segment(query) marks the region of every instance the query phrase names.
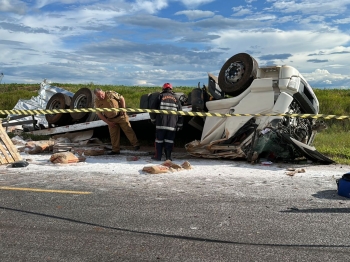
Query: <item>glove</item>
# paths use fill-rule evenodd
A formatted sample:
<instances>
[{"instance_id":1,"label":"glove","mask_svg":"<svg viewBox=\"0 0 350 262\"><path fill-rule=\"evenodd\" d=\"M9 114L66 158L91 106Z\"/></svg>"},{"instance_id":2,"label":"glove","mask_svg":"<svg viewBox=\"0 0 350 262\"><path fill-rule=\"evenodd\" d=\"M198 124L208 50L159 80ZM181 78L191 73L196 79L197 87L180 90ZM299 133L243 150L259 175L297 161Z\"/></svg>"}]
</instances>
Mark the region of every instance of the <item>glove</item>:
<instances>
[{"instance_id":1,"label":"glove","mask_svg":"<svg viewBox=\"0 0 350 262\"><path fill-rule=\"evenodd\" d=\"M181 131L182 130L182 126L177 126L176 131Z\"/></svg>"},{"instance_id":2,"label":"glove","mask_svg":"<svg viewBox=\"0 0 350 262\"><path fill-rule=\"evenodd\" d=\"M156 125L156 120L155 119L151 119L151 123L154 125Z\"/></svg>"}]
</instances>

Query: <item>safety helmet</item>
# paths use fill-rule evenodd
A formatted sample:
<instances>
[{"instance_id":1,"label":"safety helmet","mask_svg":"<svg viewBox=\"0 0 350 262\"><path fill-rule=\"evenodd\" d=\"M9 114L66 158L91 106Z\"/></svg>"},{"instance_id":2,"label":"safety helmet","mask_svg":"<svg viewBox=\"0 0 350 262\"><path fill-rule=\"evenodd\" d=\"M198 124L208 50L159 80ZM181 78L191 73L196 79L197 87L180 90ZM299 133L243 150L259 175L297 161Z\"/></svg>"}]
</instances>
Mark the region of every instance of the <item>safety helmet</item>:
<instances>
[{"instance_id":1,"label":"safety helmet","mask_svg":"<svg viewBox=\"0 0 350 262\"><path fill-rule=\"evenodd\" d=\"M162 88L163 90L168 89L172 89L172 85L169 83L165 83Z\"/></svg>"}]
</instances>

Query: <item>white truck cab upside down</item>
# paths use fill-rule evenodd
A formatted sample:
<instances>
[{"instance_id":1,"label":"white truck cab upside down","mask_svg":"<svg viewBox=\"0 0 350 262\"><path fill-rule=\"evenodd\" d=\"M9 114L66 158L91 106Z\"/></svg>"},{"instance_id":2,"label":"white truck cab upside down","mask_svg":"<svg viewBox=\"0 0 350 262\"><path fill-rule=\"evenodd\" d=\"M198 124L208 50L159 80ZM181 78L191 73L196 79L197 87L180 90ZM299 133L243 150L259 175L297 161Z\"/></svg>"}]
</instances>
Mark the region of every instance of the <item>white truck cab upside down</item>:
<instances>
[{"instance_id":1,"label":"white truck cab upside down","mask_svg":"<svg viewBox=\"0 0 350 262\"><path fill-rule=\"evenodd\" d=\"M217 83L215 77L209 74L209 91L218 90L213 97L217 99L207 101L205 107L208 112L221 113L248 114L248 116L235 116L223 118L219 117L206 117L200 141L195 140L185 146L190 154L198 157L213 158L227 158L231 159L240 158L253 162L263 157L272 160L292 161L303 156L317 162L328 163L333 163L333 161L319 153L312 146L316 133L324 123L320 123L316 119L284 116L249 116L257 114L319 114L319 102L313 90L297 69L290 66L272 66L259 68L257 62L249 54L241 53L230 58L221 69ZM221 94L218 100L217 93Z\"/></svg>"}]
</instances>

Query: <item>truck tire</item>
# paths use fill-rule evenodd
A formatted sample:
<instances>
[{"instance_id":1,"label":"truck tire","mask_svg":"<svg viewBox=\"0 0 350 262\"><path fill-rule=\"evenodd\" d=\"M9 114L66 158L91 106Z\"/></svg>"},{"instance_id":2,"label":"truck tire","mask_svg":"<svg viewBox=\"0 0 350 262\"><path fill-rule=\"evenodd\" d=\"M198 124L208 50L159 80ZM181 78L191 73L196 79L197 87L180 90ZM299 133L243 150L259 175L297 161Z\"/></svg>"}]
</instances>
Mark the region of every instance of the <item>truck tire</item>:
<instances>
[{"instance_id":1,"label":"truck tire","mask_svg":"<svg viewBox=\"0 0 350 262\"><path fill-rule=\"evenodd\" d=\"M53 95L52 96L47 103L46 108L47 109L51 110L56 109L70 109L71 97L62 93L57 93ZM48 123L51 124L58 125L56 126L63 125L68 125L72 123L72 119L70 115L70 113L58 113L56 114L46 114L45 117Z\"/></svg>"},{"instance_id":2,"label":"truck tire","mask_svg":"<svg viewBox=\"0 0 350 262\"><path fill-rule=\"evenodd\" d=\"M88 88L81 88L75 93L73 97L70 105L70 109L92 108L94 108L94 102L95 96L93 92L93 91ZM75 113L70 113L72 119L78 122L85 122L86 120L93 121L89 119L94 119L94 115L96 115L96 113L92 112L79 112Z\"/></svg>"},{"instance_id":3,"label":"truck tire","mask_svg":"<svg viewBox=\"0 0 350 262\"><path fill-rule=\"evenodd\" d=\"M150 93L149 96L148 106L150 106L147 108L151 108L152 105L157 98L159 96L160 92L153 92L155 93Z\"/></svg>"},{"instance_id":4,"label":"truck tire","mask_svg":"<svg viewBox=\"0 0 350 262\"><path fill-rule=\"evenodd\" d=\"M237 96L246 90L250 85L255 78L257 74L258 64L256 60L248 54L244 53L240 53L233 56L229 59L226 62L222 67L219 73L218 82L219 86L223 92L231 96Z\"/></svg>"},{"instance_id":5,"label":"truck tire","mask_svg":"<svg viewBox=\"0 0 350 262\"><path fill-rule=\"evenodd\" d=\"M191 93L191 99L192 111L197 112L207 112L208 110L206 106L206 103L209 99L209 95L201 88L194 88Z\"/></svg>"},{"instance_id":6,"label":"truck tire","mask_svg":"<svg viewBox=\"0 0 350 262\"><path fill-rule=\"evenodd\" d=\"M189 92L187 96L188 100L187 98L187 104L190 105L192 104L192 97L191 99L192 95L192 92Z\"/></svg>"},{"instance_id":7,"label":"truck tire","mask_svg":"<svg viewBox=\"0 0 350 262\"><path fill-rule=\"evenodd\" d=\"M148 109L149 107L148 103L149 101L149 94L145 94L141 96L140 101L140 109Z\"/></svg>"}]
</instances>

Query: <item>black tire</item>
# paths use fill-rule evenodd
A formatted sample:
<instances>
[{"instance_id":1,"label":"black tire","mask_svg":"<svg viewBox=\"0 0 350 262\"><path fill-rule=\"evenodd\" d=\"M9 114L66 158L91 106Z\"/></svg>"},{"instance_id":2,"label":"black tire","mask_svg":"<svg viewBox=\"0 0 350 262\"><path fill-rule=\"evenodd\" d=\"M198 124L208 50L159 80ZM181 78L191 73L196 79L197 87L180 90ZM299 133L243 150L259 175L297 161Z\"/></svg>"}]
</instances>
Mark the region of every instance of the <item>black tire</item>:
<instances>
[{"instance_id":1,"label":"black tire","mask_svg":"<svg viewBox=\"0 0 350 262\"><path fill-rule=\"evenodd\" d=\"M140 101L140 107L138 108L143 109L148 109L149 107L149 94L145 94L141 96Z\"/></svg>"},{"instance_id":2,"label":"black tire","mask_svg":"<svg viewBox=\"0 0 350 262\"><path fill-rule=\"evenodd\" d=\"M47 109L51 110L56 109L70 109L71 97L62 93L56 93L51 97L47 103L46 108ZM60 113L56 114L46 114L45 117L47 121L49 124L60 125L68 125L72 123L72 118L69 113Z\"/></svg>"},{"instance_id":3,"label":"black tire","mask_svg":"<svg viewBox=\"0 0 350 262\"><path fill-rule=\"evenodd\" d=\"M191 105L192 103L192 92L189 92L187 96L188 97L187 102L188 105Z\"/></svg>"},{"instance_id":4,"label":"black tire","mask_svg":"<svg viewBox=\"0 0 350 262\"><path fill-rule=\"evenodd\" d=\"M206 92L201 88L196 88L192 90L191 95L191 99L192 111L197 112L204 112L208 111L205 104L209 99L209 98Z\"/></svg>"},{"instance_id":5,"label":"black tire","mask_svg":"<svg viewBox=\"0 0 350 262\"><path fill-rule=\"evenodd\" d=\"M90 112L92 113L88 113L88 116L86 120L84 121L89 122L94 121L101 120L95 112Z\"/></svg>"},{"instance_id":6,"label":"black tire","mask_svg":"<svg viewBox=\"0 0 350 262\"><path fill-rule=\"evenodd\" d=\"M94 108L94 102L95 96L93 92L93 91L88 88L81 88L75 93L73 97L70 105L70 109L92 108ZM96 113L83 112L79 112L77 113L70 113L71 117L76 121L83 122L87 120L92 121L91 119L95 118L90 115Z\"/></svg>"},{"instance_id":7,"label":"black tire","mask_svg":"<svg viewBox=\"0 0 350 262\"><path fill-rule=\"evenodd\" d=\"M219 86L223 92L231 96L237 96L246 90L250 85L255 78L257 74L258 64L256 60L248 54L244 53L240 53L233 56L229 59L226 62L222 67L219 74L218 81Z\"/></svg>"},{"instance_id":8,"label":"black tire","mask_svg":"<svg viewBox=\"0 0 350 262\"><path fill-rule=\"evenodd\" d=\"M149 106L148 108L150 109L152 105L157 98L159 96L160 92L155 92L150 94L149 95L148 107Z\"/></svg>"}]
</instances>

